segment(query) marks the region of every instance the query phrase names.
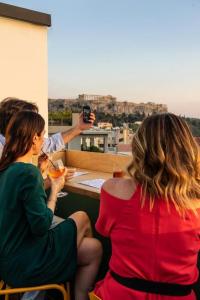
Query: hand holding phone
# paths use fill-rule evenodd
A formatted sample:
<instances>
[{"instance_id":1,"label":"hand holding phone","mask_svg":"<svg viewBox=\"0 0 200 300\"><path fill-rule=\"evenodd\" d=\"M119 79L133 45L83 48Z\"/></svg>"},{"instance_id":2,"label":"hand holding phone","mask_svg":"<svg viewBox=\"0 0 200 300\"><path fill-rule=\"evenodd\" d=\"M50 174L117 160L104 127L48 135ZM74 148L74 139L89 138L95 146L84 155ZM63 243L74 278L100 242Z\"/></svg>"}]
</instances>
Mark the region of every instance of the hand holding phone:
<instances>
[{"instance_id":1,"label":"hand holding phone","mask_svg":"<svg viewBox=\"0 0 200 300\"><path fill-rule=\"evenodd\" d=\"M83 119L84 123L91 123L90 120L91 109L90 106L86 105L84 106L83 107Z\"/></svg>"}]
</instances>

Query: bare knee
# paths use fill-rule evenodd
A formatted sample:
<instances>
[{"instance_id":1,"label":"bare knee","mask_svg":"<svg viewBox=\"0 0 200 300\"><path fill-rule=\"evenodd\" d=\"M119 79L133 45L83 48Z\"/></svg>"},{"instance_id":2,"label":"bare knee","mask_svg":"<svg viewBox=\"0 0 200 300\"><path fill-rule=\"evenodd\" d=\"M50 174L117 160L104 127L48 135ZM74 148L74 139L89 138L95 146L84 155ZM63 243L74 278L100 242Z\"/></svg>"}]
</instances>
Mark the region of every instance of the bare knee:
<instances>
[{"instance_id":1,"label":"bare knee","mask_svg":"<svg viewBox=\"0 0 200 300\"><path fill-rule=\"evenodd\" d=\"M90 223L90 221L89 217L86 212L82 211L78 211L77 213L76 211L77 216L82 222L86 224L89 223Z\"/></svg>"},{"instance_id":2,"label":"bare knee","mask_svg":"<svg viewBox=\"0 0 200 300\"><path fill-rule=\"evenodd\" d=\"M90 226L90 220L86 212L82 211L77 211L79 212L76 212L69 216L69 218L72 218L75 222L77 226L78 231L79 229L84 227L86 226Z\"/></svg>"},{"instance_id":3,"label":"bare knee","mask_svg":"<svg viewBox=\"0 0 200 300\"><path fill-rule=\"evenodd\" d=\"M77 246L79 247L81 242L84 237L92 237L92 230L90 222L88 215L84 212L83 211L79 211L75 213L69 216L71 217L68 218L72 218L76 224L77 230Z\"/></svg>"},{"instance_id":4,"label":"bare knee","mask_svg":"<svg viewBox=\"0 0 200 300\"><path fill-rule=\"evenodd\" d=\"M88 237L84 238L78 250L78 263L82 265L88 264L95 261L99 261L100 262L102 255L102 246L99 240L98 240L94 238L86 238Z\"/></svg>"}]
</instances>

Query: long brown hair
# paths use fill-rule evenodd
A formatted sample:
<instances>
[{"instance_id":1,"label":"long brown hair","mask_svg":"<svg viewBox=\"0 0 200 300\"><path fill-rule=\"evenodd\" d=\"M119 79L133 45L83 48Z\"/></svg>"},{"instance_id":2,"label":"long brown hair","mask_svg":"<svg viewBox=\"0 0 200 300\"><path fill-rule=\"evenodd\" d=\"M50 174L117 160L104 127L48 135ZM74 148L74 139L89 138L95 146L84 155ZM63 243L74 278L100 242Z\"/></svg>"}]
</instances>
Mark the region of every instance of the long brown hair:
<instances>
[{"instance_id":1,"label":"long brown hair","mask_svg":"<svg viewBox=\"0 0 200 300\"><path fill-rule=\"evenodd\" d=\"M182 118L170 113L152 115L146 118L138 129L133 138L132 145L132 150L133 158L132 162L128 168L129 173L142 187L142 194L141 205L144 206L147 194L150 199L150 209L152 209L156 198L163 198L169 206L170 201L174 204L177 210L182 214L189 208L195 210L194 199L200 199L200 153L199 146L194 139L186 122Z\"/></svg>"},{"instance_id":2,"label":"long brown hair","mask_svg":"<svg viewBox=\"0 0 200 300\"><path fill-rule=\"evenodd\" d=\"M36 133L39 137L44 129L45 122L43 118L38 113L31 111L21 111L12 117L7 127L6 132L6 143L3 150L2 156L0 162L0 172L6 168L18 158L26 154L31 148L33 141L34 136Z\"/></svg>"}]
</instances>

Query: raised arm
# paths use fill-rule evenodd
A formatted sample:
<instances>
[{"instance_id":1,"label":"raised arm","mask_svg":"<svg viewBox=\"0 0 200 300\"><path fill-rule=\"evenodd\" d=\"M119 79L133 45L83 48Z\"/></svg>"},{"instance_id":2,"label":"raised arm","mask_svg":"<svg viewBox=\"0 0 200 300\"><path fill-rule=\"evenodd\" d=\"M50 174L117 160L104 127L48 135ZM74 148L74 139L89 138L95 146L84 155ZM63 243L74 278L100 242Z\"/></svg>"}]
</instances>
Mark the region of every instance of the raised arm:
<instances>
[{"instance_id":1,"label":"raised arm","mask_svg":"<svg viewBox=\"0 0 200 300\"><path fill-rule=\"evenodd\" d=\"M46 139L45 140L43 148L43 151L49 153L49 152L58 151L64 149L65 145L66 144L72 140L74 138L79 135L82 131L90 129L92 127L95 120L95 116L92 112L90 115L90 123L84 123L83 121L83 117L82 112L79 117L78 123L73 127L61 133L57 133Z\"/></svg>"},{"instance_id":2,"label":"raised arm","mask_svg":"<svg viewBox=\"0 0 200 300\"><path fill-rule=\"evenodd\" d=\"M95 120L95 116L94 113L91 113L90 116L90 123L84 123L83 120L83 114L81 113L79 117L78 123L75 126L68 130L62 133L61 134L65 144L72 140L75 137L79 135L82 131L90 129L92 127Z\"/></svg>"}]
</instances>

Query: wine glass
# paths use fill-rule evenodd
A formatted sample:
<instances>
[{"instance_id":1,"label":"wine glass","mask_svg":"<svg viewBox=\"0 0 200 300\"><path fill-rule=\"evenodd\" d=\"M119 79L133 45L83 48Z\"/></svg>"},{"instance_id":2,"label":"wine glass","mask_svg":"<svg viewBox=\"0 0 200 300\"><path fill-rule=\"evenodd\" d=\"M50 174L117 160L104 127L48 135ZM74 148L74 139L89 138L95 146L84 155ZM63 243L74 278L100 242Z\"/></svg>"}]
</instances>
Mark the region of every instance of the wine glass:
<instances>
[{"instance_id":1,"label":"wine glass","mask_svg":"<svg viewBox=\"0 0 200 300\"><path fill-rule=\"evenodd\" d=\"M55 179L61 176L65 173L65 168L63 163L61 159L57 160L53 162L52 160L48 160L50 161L49 171L48 169L48 174L51 178ZM57 197L63 197L67 195L69 193L65 192L59 192L57 195Z\"/></svg>"},{"instance_id":2,"label":"wine glass","mask_svg":"<svg viewBox=\"0 0 200 300\"><path fill-rule=\"evenodd\" d=\"M120 166L116 163L114 163L113 170L113 178L120 178L124 177L124 172Z\"/></svg>"}]
</instances>

